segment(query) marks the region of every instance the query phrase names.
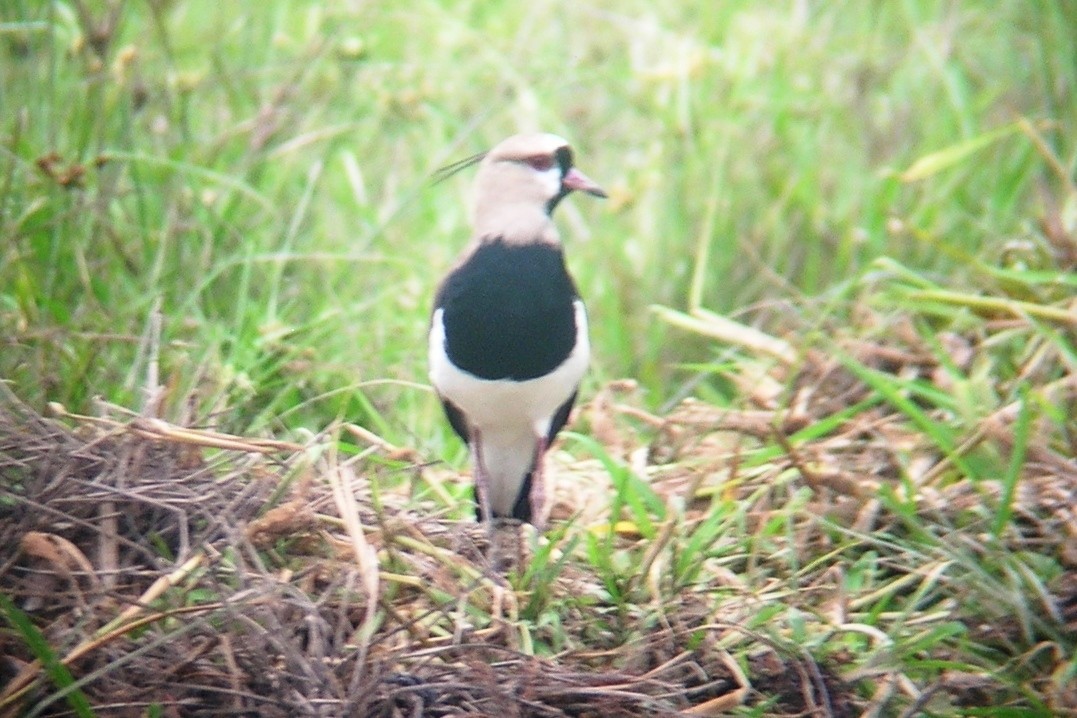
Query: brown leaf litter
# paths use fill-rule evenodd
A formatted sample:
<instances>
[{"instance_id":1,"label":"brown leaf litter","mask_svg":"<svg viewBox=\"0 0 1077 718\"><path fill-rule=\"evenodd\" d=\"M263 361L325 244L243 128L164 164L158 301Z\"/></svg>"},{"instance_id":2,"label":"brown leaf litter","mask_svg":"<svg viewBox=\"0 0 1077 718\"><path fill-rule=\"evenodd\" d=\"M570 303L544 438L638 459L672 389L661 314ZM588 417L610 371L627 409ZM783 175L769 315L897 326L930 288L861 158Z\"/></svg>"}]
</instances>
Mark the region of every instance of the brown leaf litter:
<instances>
[{"instance_id":1,"label":"brown leaf litter","mask_svg":"<svg viewBox=\"0 0 1077 718\"><path fill-rule=\"evenodd\" d=\"M40 416L5 391L0 408L0 589L29 616L100 715L142 716L155 704L167 715L366 716L460 715L563 716L713 715L749 701L749 680L717 638L735 628L715 624L691 602L643 639L545 658L528 654L516 626L520 598L485 566L486 534L476 525L414 514L391 492L381 496L376 510L369 483L322 444L297 447L171 425L160 420ZM0 716L14 716L34 705L40 715L66 715L65 701L54 692L45 669L14 630L0 631ZM779 702L798 710L837 683L812 664L793 672L806 682ZM379 552L373 571L356 559L356 538L344 525L352 509L368 547ZM591 578L568 566L557 580L558 590L589 593ZM318 475L333 471L355 502L344 512ZM467 614L468 603L488 609L493 620L474 622ZM805 658L774 659L799 666Z\"/></svg>"},{"instance_id":2,"label":"brown leaf litter","mask_svg":"<svg viewBox=\"0 0 1077 718\"><path fill-rule=\"evenodd\" d=\"M647 605L628 615L611 615L597 578L577 562L565 561L547 589L562 598L563 647L546 656L534 655L541 625L520 618L541 603L533 585L514 589L488 555L524 568L536 543L514 531L498 530L492 550L483 527L439 516L439 506L388 488L419 472L436 493L457 478L418 463L417 456L355 426L346 432L365 449L346 461L337 456L335 438L320 436L305 445L242 437L130 415L44 417L21 403L0 384L0 591L27 615L100 715L142 716L155 704L166 715L352 716L707 716L751 705L771 715L851 716L880 714L896 692L926 704L938 692L955 702L996 699L999 688L990 678L954 672L921 691L902 675L840 670L853 656L825 664L745 628L749 605L769 600L812 601L804 606L843 626L856 598L844 595L840 564L801 578L800 594L776 577L753 588L725 565L708 564L705 585L662 597L664 551L677 535L701 524L715 499L751 500L747 532L766 525L806 488L811 497L794 525L791 549L809 563L832 541L817 517L860 532L901 532L901 519L879 502L880 488L911 481L918 511L946 525L999 500L998 486L949 481L948 459L883 404L868 405L818 438L798 440L798 432L870 396L869 389L833 359L811 355L801 364L739 375L749 406L732 411L689 400L662 418L639 408L631 381L608 386L580 411L584 422L613 458L633 468L669 506L683 506L682 523L667 522L648 546L626 516L609 516L610 475L597 460L550 457L575 479L555 486L553 516L590 532L613 529L619 542L644 548L636 586ZM1050 553L1072 569L1077 563L1077 467L1049 441L1034 437L1013 504L1018 529L1005 537L1015 548ZM0 718L37 706L39 715L66 715L66 705L21 635L9 627L0 632ZM849 347L866 366L934 381L938 366L918 347ZM1011 448L1014 414L1008 406L984 423L968 440ZM1049 596L1056 619L1072 626L1077 585L1062 580ZM744 465L744 452L771 440L782 452L765 465ZM858 677L881 675L871 696L853 688ZM1077 704L1073 695L1051 698L1060 713ZM931 565L910 568L909 577L933 576ZM1001 615L996 630L1021 633ZM713 596L730 596L716 609ZM956 362L964 345L953 341Z\"/></svg>"}]
</instances>

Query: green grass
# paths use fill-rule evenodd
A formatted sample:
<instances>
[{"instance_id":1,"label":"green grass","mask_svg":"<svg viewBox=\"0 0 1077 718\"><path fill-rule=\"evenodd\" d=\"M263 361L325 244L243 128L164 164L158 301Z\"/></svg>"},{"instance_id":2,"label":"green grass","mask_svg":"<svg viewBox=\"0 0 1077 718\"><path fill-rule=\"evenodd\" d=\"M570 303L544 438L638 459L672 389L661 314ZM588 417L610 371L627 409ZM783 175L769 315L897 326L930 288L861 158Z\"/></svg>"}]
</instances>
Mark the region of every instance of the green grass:
<instances>
[{"instance_id":1,"label":"green grass","mask_svg":"<svg viewBox=\"0 0 1077 718\"><path fill-rule=\"evenodd\" d=\"M95 414L95 397L140 410L150 372L166 387L162 416L235 432L294 437L348 420L431 460L465 461L425 379L425 330L433 287L468 239L466 203L471 171L434 185L431 172L519 130L553 130L573 142L578 164L611 193L608 202L571 198L557 213L572 269L589 307L595 359L582 399L617 377L637 379L643 409L663 414L689 394L718 407L747 407L753 367L783 366L781 360L723 341L717 313L785 338L794 356L772 401L776 412L794 413L796 373L824 354L865 388L853 401L818 412L794 433L739 444L727 472L740 493L713 493L704 516L688 516L585 431L564 441L570 454L597 460L612 482L611 513L644 540L629 543L616 531L569 525L514 579L531 650L554 654L600 628L563 625L598 602L610 606L609 633L630 641L647 621L662 622L665 600L698 591L743 625L823 659L857 655L856 676L899 675L922 687L940 683L948 670L988 674L1003 682L1016 715L1046 715L1042 693L1074 676L1073 644L1043 612L1045 586L1072 566L1014 541L1022 477L1041 449L1073 457L1077 400L1066 379L1077 372L1077 218L1077 4L1070 2L881 2L529 3L417 0L413 3L8 1L0 12L0 377L37 408L56 401L73 411ZM814 512L812 471L854 472L824 442L881 411L900 417L900 461L875 497L889 520L870 533ZM917 352L935 371L899 373L848 348L852 340ZM922 488L967 486L983 500L953 514L926 509ZM567 565L585 567L603 587L601 597L561 596L555 584ZM844 623L821 620L810 590L824 584L847 597ZM1065 654L1033 691L1020 683L1048 665L1037 640ZM994 639L968 627L1012 617L1018 628ZM726 596L713 582L727 571L744 581Z\"/></svg>"},{"instance_id":2,"label":"green grass","mask_svg":"<svg viewBox=\"0 0 1077 718\"><path fill-rule=\"evenodd\" d=\"M467 238L465 195L470 176L432 187L429 172L521 128L546 128L571 138L582 165L613 192L610 203L575 200L560 214L572 265L592 311L596 361L592 385L609 377L636 376L659 407L685 377L676 363L705 358L708 348L666 328L645 310L653 303L682 306L696 255L706 252L703 304L726 313L759 302L818 295L860 274L885 255L935 277L966 278L971 257L989 265L1011 240L1030 238L1040 191L1058 198L1063 188L1048 161L1012 123L1025 117L1065 169L1073 163L1071 5L1017 3L949 10L931 3L837 3L810 9L725 2L703 8L545 5L524 11L511 4L422 2L403 10L279 2L272 5L190 2L124 5L111 24L103 8L89 8L98 42L89 37L76 3L14 2L4 15L2 234L0 311L8 339L0 371L30 397L84 409L93 394L136 404L138 342L156 300L161 302L164 330L163 373L177 398L197 389L203 407L226 412L218 421L240 427L320 426L338 415L372 424L395 438L443 452L437 412L424 388L423 335L432 287ZM898 172L951 147L978 147L935 163L916 182L902 182ZM84 171L76 185L61 183L71 167ZM38 165L55 154L51 178Z\"/></svg>"},{"instance_id":3,"label":"green grass","mask_svg":"<svg viewBox=\"0 0 1077 718\"><path fill-rule=\"evenodd\" d=\"M82 718L89 718L94 715L90 702L79 690L71 673L59 659L49 641L37 628L29 617L10 601L6 595L0 594L0 612L34 654L35 658L43 665L50 680L61 691L52 697L66 700L74 714Z\"/></svg>"}]
</instances>

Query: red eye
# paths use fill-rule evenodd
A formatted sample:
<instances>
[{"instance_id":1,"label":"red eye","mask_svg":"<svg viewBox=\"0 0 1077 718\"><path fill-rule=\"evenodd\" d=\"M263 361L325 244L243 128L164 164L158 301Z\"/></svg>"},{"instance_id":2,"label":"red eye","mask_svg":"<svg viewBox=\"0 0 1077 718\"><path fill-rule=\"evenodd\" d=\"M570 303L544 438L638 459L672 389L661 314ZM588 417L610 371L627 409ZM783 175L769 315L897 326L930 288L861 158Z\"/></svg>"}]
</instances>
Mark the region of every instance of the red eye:
<instances>
[{"instance_id":1,"label":"red eye","mask_svg":"<svg viewBox=\"0 0 1077 718\"><path fill-rule=\"evenodd\" d=\"M538 171L543 172L547 171L553 167L554 163L554 159L549 155L538 155L536 156L530 157L525 160L531 167Z\"/></svg>"}]
</instances>

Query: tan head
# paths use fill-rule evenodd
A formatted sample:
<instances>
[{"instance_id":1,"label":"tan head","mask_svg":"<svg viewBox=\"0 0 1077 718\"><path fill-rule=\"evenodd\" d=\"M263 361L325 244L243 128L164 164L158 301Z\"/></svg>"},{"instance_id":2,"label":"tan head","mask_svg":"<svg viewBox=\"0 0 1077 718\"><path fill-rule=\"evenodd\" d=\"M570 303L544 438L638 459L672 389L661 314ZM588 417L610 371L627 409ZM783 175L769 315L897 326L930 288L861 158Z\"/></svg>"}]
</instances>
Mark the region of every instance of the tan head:
<instances>
[{"instance_id":1,"label":"tan head","mask_svg":"<svg viewBox=\"0 0 1077 718\"><path fill-rule=\"evenodd\" d=\"M500 235L507 241L557 240L549 218L556 205L574 189L601 197L607 197L602 188L574 167L572 151L565 139L552 134L517 134L504 140L488 152L482 160L475 182L472 220L478 238Z\"/></svg>"}]
</instances>

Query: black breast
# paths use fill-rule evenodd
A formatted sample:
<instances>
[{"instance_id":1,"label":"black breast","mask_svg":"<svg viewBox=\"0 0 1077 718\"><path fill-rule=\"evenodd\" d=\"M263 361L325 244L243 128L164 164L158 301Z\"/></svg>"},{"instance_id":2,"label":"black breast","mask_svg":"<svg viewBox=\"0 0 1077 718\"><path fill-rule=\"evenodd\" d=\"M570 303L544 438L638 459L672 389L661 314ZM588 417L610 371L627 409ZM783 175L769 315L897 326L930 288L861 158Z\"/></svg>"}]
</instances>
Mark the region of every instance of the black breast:
<instances>
[{"instance_id":1,"label":"black breast","mask_svg":"<svg viewBox=\"0 0 1077 718\"><path fill-rule=\"evenodd\" d=\"M508 379L520 381L539 377L551 372L568 357L576 343L576 327L573 303L578 294L573 281L567 272L561 247L545 244L514 245L497 240L484 243L462 264L447 277L437 294L435 307L443 309L446 353L455 366L483 379Z\"/></svg>"}]
</instances>

